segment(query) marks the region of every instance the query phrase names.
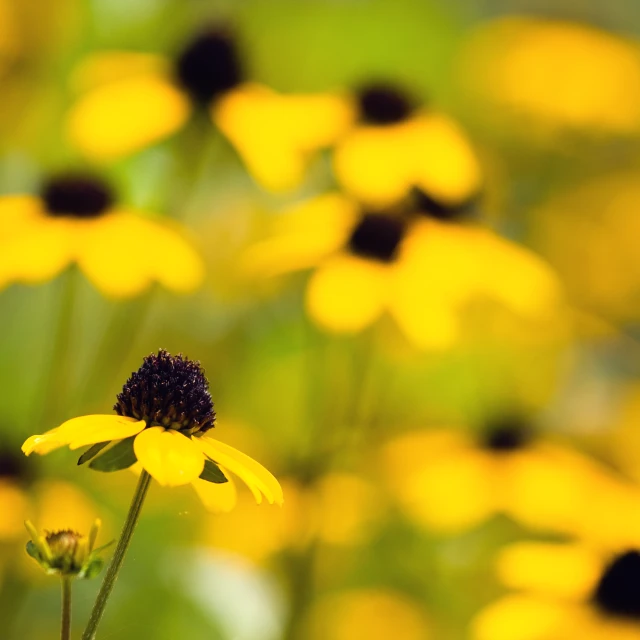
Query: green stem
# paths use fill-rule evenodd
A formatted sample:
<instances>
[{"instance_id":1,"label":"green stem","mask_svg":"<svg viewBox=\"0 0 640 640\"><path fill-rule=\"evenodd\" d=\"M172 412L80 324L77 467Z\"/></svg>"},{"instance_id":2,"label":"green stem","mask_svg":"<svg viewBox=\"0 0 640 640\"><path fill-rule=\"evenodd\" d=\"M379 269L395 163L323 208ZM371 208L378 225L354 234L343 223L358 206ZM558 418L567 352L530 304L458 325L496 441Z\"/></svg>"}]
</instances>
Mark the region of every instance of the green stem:
<instances>
[{"instance_id":1,"label":"green stem","mask_svg":"<svg viewBox=\"0 0 640 640\"><path fill-rule=\"evenodd\" d=\"M62 592L62 604L61 627L61 640L70 640L71 610L71 585L72 581L69 576L64 576L61 578Z\"/></svg>"},{"instance_id":2,"label":"green stem","mask_svg":"<svg viewBox=\"0 0 640 640\"><path fill-rule=\"evenodd\" d=\"M144 469L140 476L123 529L101 587L96 599L88 624L82 636L82 640L93 640L99 623L104 612L107 602L115 583L122 565L139 517L151 480L151 476Z\"/></svg>"}]
</instances>

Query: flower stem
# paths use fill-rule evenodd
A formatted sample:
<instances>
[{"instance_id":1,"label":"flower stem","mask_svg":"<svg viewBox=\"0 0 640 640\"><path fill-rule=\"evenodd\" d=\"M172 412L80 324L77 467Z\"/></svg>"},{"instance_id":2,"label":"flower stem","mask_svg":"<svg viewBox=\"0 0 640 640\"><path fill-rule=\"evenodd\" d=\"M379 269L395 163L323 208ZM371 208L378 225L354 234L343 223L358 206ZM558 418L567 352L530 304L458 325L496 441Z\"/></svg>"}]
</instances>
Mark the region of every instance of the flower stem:
<instances>
[{"instance_id":1,"label":"flower stem","mask_svg":"<svg viewBox=\"0 0 640 640\"><path fill-rule=\"evenodd\" d=\"M62 593L62 604L61 627L61 640L70 640L71 611L71 585L72 579L68 576L63 576L61 579Z\"/></svg>"},{"instance_id":2,"label":"flower stem","mask_svg":"<svg viewBox=\"0 0 640 640\"><path fill-rule=\"evenodd\" d=\"M138 520L151 480L151 476L144 469L140 476L122 532L94 605L88 624L82 636L82 640L93 640L99 623L104 612L108 599L113 589Z\"/></svg>"}]
</instances>

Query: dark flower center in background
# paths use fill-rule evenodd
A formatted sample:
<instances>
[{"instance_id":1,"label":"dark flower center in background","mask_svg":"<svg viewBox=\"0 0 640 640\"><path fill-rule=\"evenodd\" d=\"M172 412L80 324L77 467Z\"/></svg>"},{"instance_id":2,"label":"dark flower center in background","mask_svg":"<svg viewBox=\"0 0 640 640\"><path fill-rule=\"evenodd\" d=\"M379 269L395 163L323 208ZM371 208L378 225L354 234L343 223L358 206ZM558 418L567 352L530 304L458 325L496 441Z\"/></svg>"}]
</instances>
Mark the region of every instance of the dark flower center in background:
<instances>
[{"instance_id":1,"label":"dark flower center in background","mask_svg":"<svg viewBox=\"0 0 640 640\"><path fill-rule=\"evenodd\" d=\"M640 621L640 553L636 551L629 551L616 557L606 570L601 578L594 595L594 601L605 613L629 617Z\"/></svg>"},{"instance_id":2,"label":"dark flower center in background","mask_svg":"<svg viewBox=\"0 0 640 640\"><path fill-rule=\"evenodd\" d=\"M443 221L457 221L467 216L473 207L474 202L470 200L456 205L447 204L437 200L419 188L413 188L410 197L412 206L416 212L427 217Z\"/></svg>"},{"instance_id":3,"label":"dark flower center in background","mask_svg":"<svg viewBox=\"0 0 640 640\"><path fill-rule=\"evenodd\" d=\"M483 438L482 444L486 448L496 452L508 452L517 450L526 447L533 439L533 433L529 424L517 418L509 418L492 422L487 425Z\"/></svg>"},{"instance_id":4,"label":"dark flower center in background","mask_svg":"<svg viewBox=\"0 0 640 640\"><path fill-rule=\"evenodd\" d=\"M31 479L31 465L24 465L26 458L15 454L12 450L4 447L0 449L0 479L4 478L8 478L15 481L27 481Z\"/></svg>"},{"instance_id":5,"label":"dark flower center in background","mask_svg":"<svg viewBox=\"0 0 640 640\"><path fill-rule=\"evenodd\" d=\"M45 205L46 212L52 216L67 216L81 218L92 218L97 217L104 213L113 203L113 196L107 185L97 179L83 176L63 176L51 180L45 184L41 194Z\"/></svg>"},{"instance_id":6,"label":"dark flower center in background","mask_svg":"<svg viewBox=\"0 0 640 640\"><path fill-rule=\"evenodd\" d=\"M385 262L391 262L396 258L398 249L405 232L406 223L399 218L388 215L368 213L364 213L359 223L354 229L348 242L348 247L353 254L363 257Z\"/></svg>"},{"instance_id":7,"label":"dark flower center in background","mask_svg":"<svg viewBox=\"0 0 640 640\"><path fill-rule=\"evenodd\" d=\"M220 95L238 85L242 80L241 66L234 41L229 34L222 31L211 31L201 35L191 42L178 58L176 62L176 71L179 82L196 102L207 104Z\"/></svg>"},{"instance_id":8,"label":"dark flower center in background","mask_svg":"<svg viewBox=\"0 0 640 640\"><path fill-rule=\"evenodd\" d=\"M114 409L118 414L146 421L150 426L157 425L192 433L205 432L215 426L215 414L207 380L199 362L193 361L181 355L171 356L166 350L160 350L157 355L152 354L145 358L139 370L131 375L118 396Z\"/></svg>"},{"instance_id":9,"label":"dark flower center in background","mask_svg":"<svg viewBox=\"0 0 640 640\"><path fill-rule=\"evenodd\" d=\"M362 120L367 123L383 125L401 122L410 116L415 107L411 99L393 86L384 84L373 84L363 88L358 92L357 97L360 115Z\"/></svg>"}]
</instances>

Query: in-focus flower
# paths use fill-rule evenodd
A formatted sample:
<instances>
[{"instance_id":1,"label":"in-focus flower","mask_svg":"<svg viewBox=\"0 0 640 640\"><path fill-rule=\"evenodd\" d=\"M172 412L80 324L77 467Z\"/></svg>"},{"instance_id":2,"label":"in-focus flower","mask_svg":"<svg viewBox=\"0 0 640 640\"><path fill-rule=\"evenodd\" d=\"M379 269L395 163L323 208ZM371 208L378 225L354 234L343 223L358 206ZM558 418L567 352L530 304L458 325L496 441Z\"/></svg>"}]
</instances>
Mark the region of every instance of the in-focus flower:
<instances>
[{"instance_id":1,"label":"in-focus flower","mask_svg":"<svg viewBox=\"0 0 640 640\"><path fill-rule=\"evenodd\" d=\"M540 139L551 133L550 139L565 130L591 134L609 133L626 135L637 133L640 121L640 49L635 42L588 25L534 17L506 17L483 25L474 33L462 51L459 75L468 102L474 105L474 112L501 128L511 124L510 133Z\"/></svg>"},{"instance_id":2,"label":"in-focus flower","mask_svg":"<svg viewBox=\"0 0 640 640\"><path fill-rule=\"evenodd\" d=\"M563 544L523 542L513 545L503 550L498 559L498 573L505 586L517 592L506 595L483 610L472 623L472 639L477 640L565 640L569 638L582 638L590 640L632 640L640 635L640 547L626 547L604 552L581 543Z\"/></svg>"},{"instance_id":3,"label":"in-focus flower","mask_svg":"<svg viewBox=\"0 0 640 640\"><path fill-rule=\"evenodd\" d=\"M181 355L173 356L161 349L157 355L152 354L145 358L139 370L133 373L118 396L114 409L118 415L91 415L72 419L42 435L33 435L24 442L22 449L27 456L33 452L44 454L67 445L73 450L91 445L78 462L100 471L115 471L138 464L163 486L174 486L192 484L206 506L213 510L228 511L236 505L236 490L230 473L237 475L248 487L259 504L264 496L269 503L283 504L282 488L273 475L249 456L211 437L209 432L214 428L216 417L206 378L200 364Z\"/></svg>"},{"instance_id":4,"label":"in-focus flower","mask_svg":"<svg viewBox=\"0 0 640 640\"><path fill-rule=\"evenodd\" d=\"M421 191L417 196L404 212L405 205L381 209L369 208L344 195L333 193L315 198L274 219L272 231L267 239L254 245L246 254L244 264L248 272L261 277L269 277L299 270L314 269L306 290L306 305L309 315L324 329L338 333L356 333L371 325L385 313L389 313L409 340L421 348L448 348L460 337L462 312L466 305L479 299L497 302L517 315L543 322L556 317L561 297L557 281L549 268L530 252L477 225L458 223L461 209L442 205Z\"/></svg>"},{"instance_id":5,"label":"in-focus flower","mask_svg":"<svg viewBox=\"0 0 640 640\"><path fill-rule=\"evenodd\" d=\"M72 264L76 264L92 283L105 295L117 298L131 297L141 293L156 281L173 291L182 293L194 290L203 279L203 267L200 257L179 231L170 224L139 215L116 202L109 186L96 178L80 175L67 175L51 179L43 187L39 195L13 195L0 197L0 288L12 283L38 284L54 278ZM146 249L151 246L162 248L162 256L150 257Z\"/></svg>"},{"instance_id":6,"label":"in-focus flower","mask_svg":"<svg viewBox=\"0 0 640 640\"><path fill-rule=\"evenodd\" d=\"M46 531L41 534L28 519L25 524L31 536L31 540L26 544L26 551L43 569L47 574L89 579L98 575L104 564L103 559L98 555L107 545L98 548L94 548L98 533L102 522L96 518L88 536L82 535L70 529L65 529L57 531Z\"/></svg>"},{"instance_id":7,"label":"in-focus flower","mask_svg":"<svg viewBox=\"0 0 640 640\"><path fill-rule=\"evenodd\" d=\"M235 40L227 29L211 29L194 37L174 60L152 55L121 52L95 54L78 71L78 84L86 91L69 113L68 129L71 139L85 155L95 160L112 160L130 154L170 136L183 127L195 111L204 109L240 154L255 179L267 189L280 190L292 188L302 180L310 153L332 144L351 120L351 104L341 96L328 94L281 95L265 86L247 81Z\"/></svg>"},{"instance_id":8,"label":"in-focus flower","mask_svg":"<svg viewBox=\"0 0 640 640\"><path fill-rule=\"evenodd\" d=\"M404 511L414 521L425 528L443 533L456 533L475 527L496 514L506 514L524 526L544 531L589 536L604 543L611 544L640 539L640 494L635 486L625 482L602 465L581 454L536 433L528 423L519 419L505 418L488 425L476 437L460 429L426 430L407 433L390 442L384 450L384 460L390 485Z\"/></svg>"},{"instance_id":9,"label":"in-focus flower","mask_svg":"<svg viewBox=\"0 0 640 640\"><path fill-rule=\"evenodd\" d=\"M356 95L357 119L350 131L338 141L334 154L334 169L339 182L352 195L369 206L385 207L403 198L414 188L422 190L438 201L450 206L460 206L476 196L481 187L481 171L473 149L458 125L445 115L420 107L415 100L391 84L374 84L362 88Z\"/></svg>"}]
</instances>

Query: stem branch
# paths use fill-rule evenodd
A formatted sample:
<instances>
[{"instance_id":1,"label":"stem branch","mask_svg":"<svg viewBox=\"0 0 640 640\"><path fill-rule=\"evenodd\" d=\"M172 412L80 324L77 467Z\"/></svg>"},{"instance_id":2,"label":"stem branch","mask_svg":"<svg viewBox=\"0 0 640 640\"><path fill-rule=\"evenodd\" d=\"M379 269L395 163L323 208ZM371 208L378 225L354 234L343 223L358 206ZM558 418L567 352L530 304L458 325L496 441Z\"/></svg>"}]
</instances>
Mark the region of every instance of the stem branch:
<instances>
[{"instance_id":1,"label":"stem branch","mask_svg":"<svg viewBox=\"0 0 640 640\"><path fill-rule=\"evenodd\" d=\"M82 640L93 640L99 623L104 612L108 599L113 589L134 531L152 478L144 469L140 476L123 529L101 587L96 599L88 624L82 636Z\"/></svg>"}]
</instances>

